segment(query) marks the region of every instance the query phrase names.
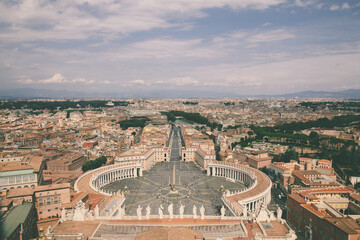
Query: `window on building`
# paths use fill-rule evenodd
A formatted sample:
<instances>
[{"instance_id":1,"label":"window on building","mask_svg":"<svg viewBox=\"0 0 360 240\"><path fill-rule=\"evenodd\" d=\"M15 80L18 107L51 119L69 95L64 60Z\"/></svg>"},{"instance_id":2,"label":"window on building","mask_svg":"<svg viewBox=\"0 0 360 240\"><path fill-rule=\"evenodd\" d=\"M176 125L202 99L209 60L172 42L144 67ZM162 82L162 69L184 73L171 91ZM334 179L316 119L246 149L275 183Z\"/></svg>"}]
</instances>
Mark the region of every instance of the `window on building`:
<instances>
[{"instance_id":1,"label":"window on building","mask_svg":"<svg viewBox=\"0 0 360 240\"><path fill-rule=\"evenodd\" d=\"M47 198L47 203L50 203L50 198Z\"/></svg>"},{"instance_id":2,"label":"window on building","mask_svg":"<svg viewBox=\"0 0 360 240\"><path fill-rule=\"evenodd\" d=\"M39 199L39 204L42 204L43 202L43 200L41 199Z\"/></svg>"},{"instance_id":3,"label":"window on building","mask_svg":"<svg viewBox=\"0 0 360 240\"><path fill-rule=\"evenodd\" d=\"M57 202L58 201L58 197L56 195L54 198L54 202Z\"/></svg>"}]
</instances>

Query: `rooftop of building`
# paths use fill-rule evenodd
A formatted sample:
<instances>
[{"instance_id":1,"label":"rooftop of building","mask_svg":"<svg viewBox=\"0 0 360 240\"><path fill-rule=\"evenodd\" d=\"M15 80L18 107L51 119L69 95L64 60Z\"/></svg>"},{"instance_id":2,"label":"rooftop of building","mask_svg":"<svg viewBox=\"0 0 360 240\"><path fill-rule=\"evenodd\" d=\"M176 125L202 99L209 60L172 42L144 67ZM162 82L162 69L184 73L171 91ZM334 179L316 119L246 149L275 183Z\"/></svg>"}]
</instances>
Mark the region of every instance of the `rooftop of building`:
<instances>
[{"instance_id":1,"label":"rooftop of building","mask_svg":"<svg viewBox=\"0 0 360 240\"><path fill-rule=\"evenodd\" d=\"M29 170L33 171L33 168L30 166L26 164L22 164L21 162L15 161L16 162L11 162L1 163L0 166L0 177L4 177L7 176L12 173L7 173L5 172L21 171L25 171L25 173L27 173L29 172L25 170ZM18 174L22 174L20 173L15 173Z\"/></svg>"},{"instance_id":2,"label":"rooftop of building","mask_svg":"<svg viewBox=\"0 0 360 240\"><path fill-rule=\"evenodd\" d=\"M360 230L360 226L353 218L349 217L342 217L340 218L326 218L326 220L340 229L350 235L357 235L358 237Z\"/></svg>"},{"instance_id":3,"label":"rooftop of building","mask_svg":"<svg viewBox=\"0 0 360 240\"><path fill-rule=\"evenodd\" d=\"M227 197L227 199L231 202L236 202L250 197L255 196L263 192L268 188L271 183L271 181L268 176L263 173L260 171L253 169L255 170L252 169L255 174L255 176L257 179L257 185L249 190L247 191L245 191L235 195Z\"/></svg>"},{"instance_id":4,"label":"rooftop of building","mask_svg":"<svg viewBox=\"0 0 360 240\"><path fill-rule=\"evenodd\" d=\"M157 228L153 228L143 232L138 233L136 237L136 240L177 240L198 239L203 239L203 235L201 233L182 227L161 227Z\"/></svg>"},{"instance_id":5,"label":"rooftop of building","mask_svg":"<svg viewBox=\"0 0 360 240\"><path fill-rule=\"evenodd\" d=\"M25 222L25 221L31 210L34 204L30 203L24 203L22 204L17 206L13 208L3 215L0 219L0 237L1 239L5 238L6 239L10 237L11 235L20 224Z\"/></svg>"},{"instance_id":6,"label":"rooftop of building","mask_svg":"<svg viewBox=\"0 0 360 240\"><path fill-rule=\"evenodd\" d=\"M45 185L33 187L25 188L9 189L7 194L7 198L14 198L24 196L28 196L32 195L36 192L50 191L53 190L70 188L70 183L61 183L63 184L59 184Z\"/></svg>"}]
</instances>

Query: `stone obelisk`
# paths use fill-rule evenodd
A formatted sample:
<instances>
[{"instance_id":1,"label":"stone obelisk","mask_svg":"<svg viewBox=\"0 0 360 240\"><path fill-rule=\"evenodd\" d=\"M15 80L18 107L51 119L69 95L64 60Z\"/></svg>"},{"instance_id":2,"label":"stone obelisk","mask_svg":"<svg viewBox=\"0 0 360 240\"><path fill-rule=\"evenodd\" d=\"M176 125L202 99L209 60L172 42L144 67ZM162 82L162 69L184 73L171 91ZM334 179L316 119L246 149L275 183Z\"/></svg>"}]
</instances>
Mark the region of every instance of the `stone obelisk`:
<instances>
[{"instance_id":1,"label":"stone obelisk","mask_svg":"<svg viewBox=\"0 0 360 240\"><path fill-rule=\"evenodd\" d=\"M175 165L173 165L173 182L172 183L174 187L175 185L176 181L175 178L176 180L175 175Z\"/></svg>"},{"instance_id":2,"label":"stone obelisk","mask_svg":"<svg viewBox=\"0 0 360 240\"><path fill-rule=\"evenodd\" d=\"M176 182L175 169L175 165L173 165L173 178L170 190L170 194L176 194L178 193L178 189L177 191L175 187Z\"/></svg>"}]
</instances>

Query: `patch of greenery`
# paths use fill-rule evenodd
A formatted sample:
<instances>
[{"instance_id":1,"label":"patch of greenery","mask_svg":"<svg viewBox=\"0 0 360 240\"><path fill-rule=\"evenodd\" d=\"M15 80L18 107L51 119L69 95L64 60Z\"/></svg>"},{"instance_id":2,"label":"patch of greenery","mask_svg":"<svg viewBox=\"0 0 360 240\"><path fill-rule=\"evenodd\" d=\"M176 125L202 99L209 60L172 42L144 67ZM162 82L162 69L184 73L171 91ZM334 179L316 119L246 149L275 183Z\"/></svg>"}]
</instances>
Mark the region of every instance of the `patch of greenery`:
<instances>
[{"instance_id":1,"label":"patch of greenery","mask_svg":"<svg viewBox=\"0 0 360 240\"><path fill-rule=\"evenodd\" d=\"M282 162L289 163L291 159L292 160L299 160L299 154L293 149L287 149L285 153L278 155L274 155L273 158L273 162Z\"/></svg>"},{"instance_id":2,"label":"patch of greenery","mask_svg":"<svg viewBox=\"0 0 360 240\"><path fill-rule=\"evenodd\" d=\"M186 105L198 105L198 102L194 101L195 102L189 101L184 101L183 104Z\"/></svg>"},{"instance_id":3,"label":"patch of greenery","mask_svg":"<svg viewBox=\"0 0 360 240\"><path fill-rule=\"evenodd\" d=\"M234 106L235 105L234 102L224 102L223 104L226 106Z\"/></svg>"},{"instance_id":4,"label":"patch of greenery","mask_svg":"<svg viewBox=\"0 0 360 240\"><path fill-rule=\"evenodd\" d=\"M139 127L143 128L149 121L152 121L149 118L145 117L133 117L129 120L127 120L119 121L120 127L124 130L128 129L130 127Z\"/></svg>"},{"instance_id":5,"label":"patch of greenery","mask_svg":"<svg viewBox=\"0 0 360 240\"><path fill-rule=\"evenodd\" d=\"M104 156L98 158L97 159L88 161L82 165L82 171L85 172L89 170L95 169L100 167L105 164L106 164L107 158Z\"/></svg>"},{"instance_id":6,"label":"patch of greenery","mask_svg":"<svg viewBox=\"0 0 360 240\"><path fill-rule=\"evenodd\" d=\"M215 129L221 130L222 128L222 124L219 124L215 122L210 122L207 118L202 116L198 113L191 113L180 111L171 111L169 112L162 112L160 113L166 116L167 116L168 121L173 122L177 121L176 120L176 117L182 117L187 120L192 122L205 125L211 128L212 130Z\"/></svg>"}]
</instances>

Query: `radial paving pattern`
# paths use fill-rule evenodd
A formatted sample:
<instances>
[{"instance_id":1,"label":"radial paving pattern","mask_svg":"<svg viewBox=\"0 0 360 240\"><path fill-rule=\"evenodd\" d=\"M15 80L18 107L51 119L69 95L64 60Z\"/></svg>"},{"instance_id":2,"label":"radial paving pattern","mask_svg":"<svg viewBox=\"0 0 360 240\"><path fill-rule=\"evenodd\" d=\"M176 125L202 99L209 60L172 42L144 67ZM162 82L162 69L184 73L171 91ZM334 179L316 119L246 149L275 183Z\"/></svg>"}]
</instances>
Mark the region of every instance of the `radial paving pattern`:
<instances>
[{"instance_id":1,"label":"radial paving pattern","mask_svg":"<svg viewBox=\"0 0 360 240\"><path fill-rule=\"evenodd\" d=\"M192 215L193 205L196 205L198 214L202 204L205 208L205 215L220 215L219 211L223 203L221 199L222 187L231 191L239 190L245 187L243 184L230 182L223 178L210 176L206 176L205 172L201 171L191 162L164 162L158 163L148 172L144 172L144 175L141 177L114 182L104 187L105 190L114 191L121 190L125 192L126 202L125 200L126 214L131 215L136 215L136 209L140 204L143 208L143 214L145 214L146 205L150 205L152 215L158 214L158 210L160 205L164 206L163 214L168 214L167 208L170 203L174 203L174 215L178 214L180 203L185 205L185 215ZM170 193L170 185L173 181L173 167L175 164L175 188L178 193ZM230 215L230 211L227 211L226 215Z\"/></svg>"}]
</instances>

